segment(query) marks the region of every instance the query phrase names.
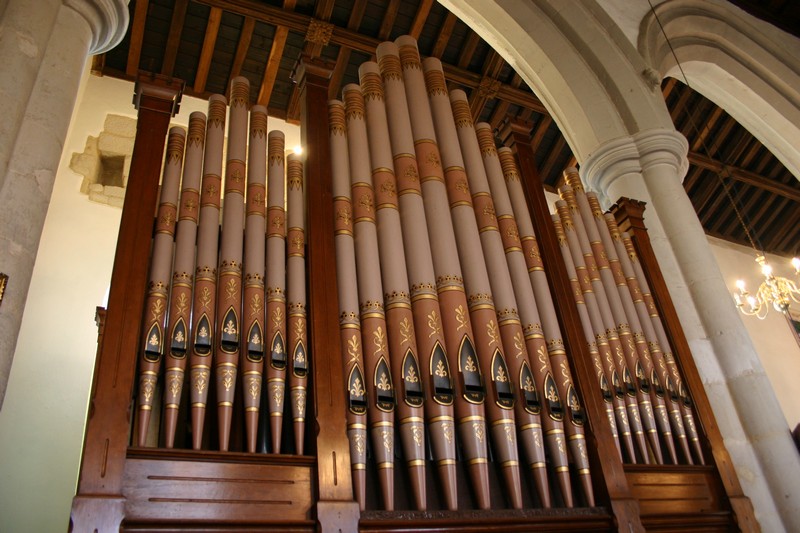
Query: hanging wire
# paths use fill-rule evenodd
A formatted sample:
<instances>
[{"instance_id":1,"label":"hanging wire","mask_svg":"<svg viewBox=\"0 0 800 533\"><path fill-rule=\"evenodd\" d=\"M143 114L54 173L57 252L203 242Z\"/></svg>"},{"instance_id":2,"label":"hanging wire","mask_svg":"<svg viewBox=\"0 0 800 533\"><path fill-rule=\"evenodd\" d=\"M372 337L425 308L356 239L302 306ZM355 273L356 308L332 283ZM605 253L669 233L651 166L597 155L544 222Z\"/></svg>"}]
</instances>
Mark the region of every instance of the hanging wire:
<instances>
[{"instance_id":1,"label":"hanging wire","mask_svg":"<svg viewBox=\"0 0 800 533\"><path fill-rule=\"evenodd\" d=\"M730 187L726 183L724 178L732 179L729 166L723 160L721 172L714 172L729 201L750 245L756 253L763 256L764 253L761 246L757 246L743 215L730 191ZM669 48L671 53L680 72L683 82L689 89L694 90L691 86L668 36L651 0L647 0L653 15ZM713 159L705 139L701 134L701 130L696 123L692 114L687 111L686 115L691 126L700 138L702 148L708 158ZM741 144L744 140L743 136L738 142L734 152L738 151Z\"/></svg>"}]
</instances>

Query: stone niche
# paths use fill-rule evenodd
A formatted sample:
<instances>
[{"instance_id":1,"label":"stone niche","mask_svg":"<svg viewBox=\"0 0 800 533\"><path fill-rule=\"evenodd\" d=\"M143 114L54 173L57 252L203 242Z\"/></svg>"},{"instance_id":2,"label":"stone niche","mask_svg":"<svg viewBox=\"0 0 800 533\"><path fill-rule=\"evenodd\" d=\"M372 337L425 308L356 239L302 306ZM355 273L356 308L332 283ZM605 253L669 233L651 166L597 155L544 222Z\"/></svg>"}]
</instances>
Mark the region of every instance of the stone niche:
<instances>
[{"instance_id":1,"label":"stone niche","mask_svg":"<svg viewBox=\"0 0 800 533\"><path fill-rule=\"evenodd\" d=\"M136 119L119 115L109 114L105 120L103 129L97 137L89 135L83 153L73 153L70 163L70 169L83 176L80 190L89 197L90 201L122 208L128 178L136 131Z\"/></svg>"}]
</instances>

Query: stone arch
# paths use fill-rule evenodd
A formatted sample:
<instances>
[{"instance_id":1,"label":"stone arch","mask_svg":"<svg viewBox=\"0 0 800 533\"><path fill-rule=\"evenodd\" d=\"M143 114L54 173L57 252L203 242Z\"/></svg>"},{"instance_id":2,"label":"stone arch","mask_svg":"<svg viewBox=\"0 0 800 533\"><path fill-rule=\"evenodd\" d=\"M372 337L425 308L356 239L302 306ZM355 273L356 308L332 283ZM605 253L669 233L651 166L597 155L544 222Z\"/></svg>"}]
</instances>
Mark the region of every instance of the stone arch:
<instances>
[{"instance_id":1,"label":"stone arch","mask_svg":"<svg viewBox=\"0 0 800 533\"><path fill-rule=\"evenodd\" d=\"M627 138L646 129L675 130L660 91L658 73L648 68L635 48L606 12L595 2L571 2L567 10L562 0L505 0L488 2L484 0L441 0L446 7L464 21L506 59L542 101L558 125L579 162L585 161L600 147L617 139Z\"/></svg>"},{"instance_id":2,"label":"stone arch","mask_svg":"<svg viewBox=\"0 0 800 533\"><path fill-rule=\"evenodd\" d=\"M795 176L800 178L800 40L777 29L720 0L672 0L658 5L644 16L640 26L638 48L645 61L663 77L672 76L684 82L684 73L692 88L700 92L725 110L770 149ZM670 48L670 43L680 62L680 69Z\"/></svg>"}]
</instances>

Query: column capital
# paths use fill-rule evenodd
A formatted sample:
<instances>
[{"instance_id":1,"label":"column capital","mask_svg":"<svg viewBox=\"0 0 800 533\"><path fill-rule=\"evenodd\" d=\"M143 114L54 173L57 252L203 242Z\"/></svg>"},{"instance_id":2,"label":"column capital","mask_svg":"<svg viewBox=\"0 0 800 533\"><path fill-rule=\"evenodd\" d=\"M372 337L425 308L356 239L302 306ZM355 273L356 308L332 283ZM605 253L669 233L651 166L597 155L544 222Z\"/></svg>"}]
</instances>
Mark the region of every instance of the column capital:
<instances>
[{"instance_id":1,"label":"column capital","mask_svg":"<svg viewBox=\"0 0 800 533\"><path fill-rule=\"evenodd\" d=\"M639 132L631 136L620 137L599 145L581 165L580 172L582 179L589 189L605 194L616 180L624 176L632 174L640 175L651 167L658 165L668 165L673 167L677 176L684 176L688 168L688 143L683 135L673 129L652 129Z\"/></svg>"},{"instance_id":2,"label":"column capital","mask_svg":"<svg viewBox=\"0 0 800 533\"><path fill-rule=\"evenodd\" d=\"M633 136L640 158L643 171L647 171L651 166L660 165L667 165L672 166L681 181L686 174L689 165L688 158L688 142L684 136L676 130L655 129L639 132Z\"/></svg>"},{"instance_id":3,"label":"column capital","mask_svg":"<svg viewBox=\"0 0 800 533\"><path fill-rule=\"evenodd\" d=\"M92 35L88 52L91 55L103 53L113 48L120 43L126 33L129 21L128 0L64 0L64 5L72 9L83 17L89 25Z\"/></svg>"}]
</instances>

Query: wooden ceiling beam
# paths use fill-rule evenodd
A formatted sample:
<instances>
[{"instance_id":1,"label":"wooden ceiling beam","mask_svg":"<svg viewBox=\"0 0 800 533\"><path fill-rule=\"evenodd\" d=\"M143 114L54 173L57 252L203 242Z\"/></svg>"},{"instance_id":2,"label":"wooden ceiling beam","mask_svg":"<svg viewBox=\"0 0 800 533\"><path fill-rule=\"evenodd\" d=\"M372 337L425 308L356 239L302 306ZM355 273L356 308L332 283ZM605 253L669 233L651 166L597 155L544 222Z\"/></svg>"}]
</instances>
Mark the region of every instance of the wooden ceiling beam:
<instances>
[{"instance_id":1,"label":"wooden ceiling beam","mask_svg":"<svg viewBox=\"0 0 800 533\"><path fill-rule=\"evenodd\" d=\"M202 47L194 84L194 92L201 94L205 92L205 88L209 72L222 15L222 9L217 7L212 7L210 12Z\"/></svg>"},{"instance_id":2,"label":"wooden ceiling beam","mask_svg":"<svg viewBox=\"0 0 800 533\"><path fill-rule=\"evenodd\" d=\"M257 101L259 105L267 106L268 105L280 65L289 31L285 26L278 26L276 28L264 73Z\"/></svg>"},{"instance_id":3,"label":"wooden ceiling beam","mask_svg":"<svg viewBox=\"0 0 800 533\"><path fill-rule=\"evenodd\" d=\"M453 13L449 12L446 17L440 28L433 48L431 54L432 57L441 58L442 55L452 34L457 18Z\"/></svg>"},{"instance_id":4,"label":"wooden ceiling beam","mask_svg":"<svg viewBox=\"0 0 800 533\"><path fill-rule=\"evenodd\" d=\"M199 3L216 7L241 15L251 16L257 20L273 25L283 25L302 34L306 33L312 17L292 12L288 12L276 7L251 0L194 0ZM345 46L372 55L380 42L378 39L359 34L356 30L334 26L329 43ZM544 106L533 93L502 84L498 92L497 97L510 103L531 109L536 112L547 113ZM443 65L446 78L450 81L469 88L476 88L480 84L481 76L453 65ZM455 23L457 18L451 12L443 23L437 43L443 38L443 30L448 30L443 47L454 29L445 27ZM431 53L435 57L441 57Z\"/></svg>"},{"instance_id":5,"label":"wooden ceiling beam","mask_svg":"<svg viewBox=\"0 0 800 533\"><path fill-rule=\"evenodd\" d=\"M348 65L351 52L351 48L345 46L341 46L332 74L329 86L329 98L333 99L337 97L342 81ZM350 30L358 30L366 8L366 0L355 0L349 16L347 28Z\"/></svg>"},{"instance_id":6,"label":"wooden ceiling beam","mask_svg":"<svg viewBox=\"0 0 800 533\"><path fill-rule=\"evenodd\" d=\"M733 129L738 123L731 117L727 115L726 121L720 129L714 136L714 142L707 146L707 155L710 157L714 157L723 145L730 143L728 137Z\"/></svg>"},{"instance_id":7,"label":"wooden ceiling beam","mask_svg":"<svg viewBox=\"0 0 800 533\"><path fill-rule=\"evenodd\" d=\"M662 91L665 102L675 87L677 83L677 79L673 77L669 77Z\"/></svg>"},{"instance_id":8,"label":"wooden ceiling beam","mask_svg":"<svg viewBox=\"0 0 800 533\"><path fill-rule=\"evenodd\" d=\"M133 20L131 24L131 34L126 67L126 74L131 77L135 78L138 72L145 28L149 4L149 0L139 0L136 2Z\"/></svg>"},{"instance_id":9,"label":"wooden ceiling beam","mask_svg":"<svg viewBox=\"0 0 800 533\"><path fill-rule=\"evenodd\" d=\"M387 40L390 36L400 5L400 0L390 0L389 4L383 18L381 26L378 33L378 38L381 42Z\"/></svg>"},{"instance_id":10,"label":"wooden ceiling beam","mask_svg":"<svg viewBox=\"0 0 800 533\"><path fill-rule=\"evenodd\" d=\"M255 25L255 20L251 17L245 16L239 38L228 82L230 85L230 80L235 77L239 76L250 46Z\"/></svg>"},{"instance_id":11,"label":"wooden ceiling beam","mask_svg":"<svg viewBox=\"0 0 800 533\"><path fill-rule=\"evenodd\" d=\"M774 228L773 223L781 212L783 211L788 204L787 199L781 199L773 198L773 206L769 209L767 218L763 222L753 221L752 224L749 228L758 247L763 249L763 239L767 238L769 234Z\"/></svg>"},{"instance_id":12,"label":"wooden ceiling beam","mask_svg":"<svg viewBox=\"0 0 800 533\"><path fill-rule=\"evenodd\" d=\"M415 15L413 22L408 34L415 39L418 39L425 24L433 4L433 0L422 0Z\"/></svg>"},{"instance_id":13,"label":"wooden ceiling beam","mask_svg":"<svg viewBox=\"0 0 800 533\"><path fill-rule=\"evenodd\" d=\"M677 125L678 124L677 119L680 115L684 113L687 103L693 92L684 86L678 97L677 101L670 111L671 118L673 123Z\"/></svg>"},{"instance_id":14,"label":"wooden ceiling beam","mask_svg":"<svg viewBox=\"0 0 800 533\"><path fill-rule=\"evenodd\" d=\"M480 41L478 34L473 31L469 30L467 38L462 48L457 64L458 68L466 69L469 65L477 47Z\"/></svg>"},{"instance_id":15,"label":"wooden ceiling beam","mask_svg":"<svg viewBox=\"0 0 800 533\"><path fill-rule=\"evenodd\" d=\"M489 122L493 129L498 128L504 119L508 111L510 104L506 101L500 100L491 115ZM510 86L517 88L521 85L522 81L521 77L515 72L511 82L510 81Z\"/></svg>"},{"instance_id":16,"label":"wooden ceiling beam","mask_svg":"<svg viewBox=\"0 0 800 533\"><path fill-rule=\"evenodd\" d=\"M549 128L552 122L552 117L549 115L543 115L536 127L531 139L531 145L535 154L537 154L539 150L540 145L544 136Z\"/></svg>"},{"instance_id":17,"label":"wooden ceiling beam","mask_svg":"<svg viewBox=\"0 0 800 533\"><path fill-rule=\"evenodd\" d=\"M796 202L800 202L800 188L787 185L741 168L723 164L722 162L708 157L708 156L694 152L689 152L688 157L690 163L701 167L716 173L721 173L726 168L732 179L773 193L779 195Z\"/></svg>"},{"instance_id":18,"label":"wooden ceiling beam","mask_svg":"<svg viewBox=\"0 0 800 533\"><path fill-rule=\"evenodd\" d=\"M162 63L161 74L168 77L172 77L179 48L188 5L188 0L176 0L174 7L166 46Z\"/></svg>"},{"instance_id":19,"label":"wooden ceiling beam","mask_svg":"<svg viewBox=\"0 0 800 533\"><path fill-rule=\"evenodd\" d=\"M702 129L694 139L689 150L696 151L703 147L705 140L720 118L723 114L723 110L719 107L715 107L710 116L706 121Z\"/></svg>"}]
</instances>

